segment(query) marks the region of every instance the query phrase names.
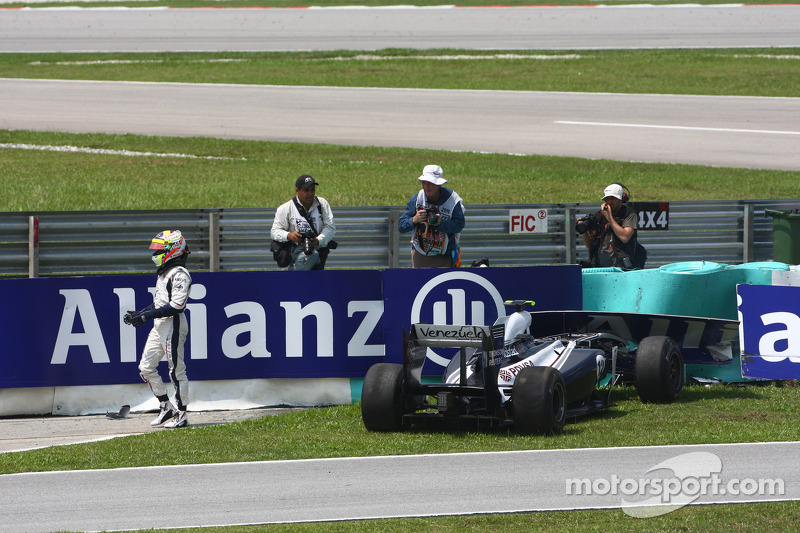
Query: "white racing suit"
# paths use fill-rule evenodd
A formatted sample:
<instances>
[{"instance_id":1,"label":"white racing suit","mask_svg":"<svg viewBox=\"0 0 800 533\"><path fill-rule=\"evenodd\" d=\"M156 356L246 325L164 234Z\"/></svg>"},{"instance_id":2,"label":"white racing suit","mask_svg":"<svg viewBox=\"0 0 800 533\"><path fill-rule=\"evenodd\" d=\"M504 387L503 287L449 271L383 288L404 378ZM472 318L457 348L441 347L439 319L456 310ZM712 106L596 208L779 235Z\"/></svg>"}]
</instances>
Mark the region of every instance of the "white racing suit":
<instances>
[{"instance_id":1,"label":"white racing suit","mask_svg":"<svg viewBox=\"0 0 800 533\"><path fill-rule=\"evenodd\" d=\"M154 295L154 305L156 309L168 305L177 312L174 315L155 319L144 348L139 366L140 374L159 401L166 401L168 397L166 385L157 370L159 362L165 357L169 367L169 375L175 390L175 399L178 410L186 410L189 400L188 392L189 388L184 357L184 345L188 331L188 323L184 313L192 282L189 272L185 267L176 265L159 274Z\"/></svg>"}]
</instances>

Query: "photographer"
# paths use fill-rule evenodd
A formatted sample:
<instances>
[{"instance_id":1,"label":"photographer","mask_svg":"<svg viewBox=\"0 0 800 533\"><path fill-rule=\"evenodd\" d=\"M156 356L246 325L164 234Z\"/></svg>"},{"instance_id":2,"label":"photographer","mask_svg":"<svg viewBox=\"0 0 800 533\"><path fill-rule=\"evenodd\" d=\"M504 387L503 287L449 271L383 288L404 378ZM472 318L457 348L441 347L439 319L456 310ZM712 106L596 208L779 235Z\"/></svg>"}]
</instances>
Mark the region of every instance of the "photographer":
<instances>
[{"instance_id":1,"label":"photographer","mask_svg":"<svg viewBox=\"0 0 800 533\"><path fill-rule=\"evenodd\" d=\"M412 249L412 268L460 266L461 262L459 242L460 234L465 224L463 200L452 190L441 186L448 181L443 178L442 168L437 165L427 165L418 179L422 184L422 189L410 198L405 210L398 222L398 228L401 233L413 232L411 241Z\"/></svg>"},{"instance_id":2,"label":"photographer","mask_svg":"<svg viewBox=\"0 0 800 533\"><path fill-rule=\"evenodd\" d=\"M646 257L646 250L638 242L637 230L638 226L638 212L627 204L628 196L623 185L614 183L604 189L603 204L597 213L581 218L576 225L576 229L582 236L584 244L589 251L589 262L580 264L589 267L619 267L626 270L643 268Z\"/></svg>"},{"instance_id":3,"label":"photographer","mask_svg":"<svg viewBox=\"0 0 800 533\"><path fill-rule=\"evenodd\" d=\"M276 245L279 249L282 243L290 243L291 260L288 265L288 270L323 270L329 251L337 246L333 239L336 231L331 207L325 199L315 195L317 183L311 175L302 175L295 182L296 197L277 208L270 233L273 240L273 251L277 256Z\"/></svg>"}]
</instances>

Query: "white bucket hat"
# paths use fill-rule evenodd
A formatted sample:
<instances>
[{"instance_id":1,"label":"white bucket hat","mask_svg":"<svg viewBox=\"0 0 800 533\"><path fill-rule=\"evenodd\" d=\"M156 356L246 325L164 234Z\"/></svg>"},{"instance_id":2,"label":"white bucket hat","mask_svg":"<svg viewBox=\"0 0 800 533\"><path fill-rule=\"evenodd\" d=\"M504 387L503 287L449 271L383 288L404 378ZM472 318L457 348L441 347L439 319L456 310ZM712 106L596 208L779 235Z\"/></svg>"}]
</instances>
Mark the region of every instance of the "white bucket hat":
<instances>
[{"instance_id":1,"label":"white bucket hat","mask_svg":"<svg viewBox=\"0 0 800 533\"><path fill-rule=\"evenodd\" d=\"M437 165L426 165L423 170L423 174L419 177L419 181L427 181L436 185L442 185L448 181L443 178L443 171L441 167Z\"/></svg>"}]
</instances>

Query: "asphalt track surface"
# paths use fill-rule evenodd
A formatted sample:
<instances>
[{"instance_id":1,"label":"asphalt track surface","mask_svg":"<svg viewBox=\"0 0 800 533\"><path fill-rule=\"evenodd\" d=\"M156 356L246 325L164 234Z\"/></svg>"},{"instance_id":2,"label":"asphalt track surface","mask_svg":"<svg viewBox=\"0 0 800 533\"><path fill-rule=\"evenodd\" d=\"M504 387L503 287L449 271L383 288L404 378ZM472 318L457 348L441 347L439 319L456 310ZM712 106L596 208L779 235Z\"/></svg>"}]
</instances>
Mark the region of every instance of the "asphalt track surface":
<instances>
[{"instance_id":1,"label":"asphalt track surface","mask_svg":"<svg viewBox=\"0 0 800 533\"><path fill-rule=\"evenodd\" d=\"M783 494L703 494L693 499L691 490L654 503L712 503L800 499L799 442L754 444L515 452L483 454L320 460L7 475L0 476L0 531L108 530L367 518L591 508L618 508L643 501L612 492L601 482L634 480L664 472L686 480L702 476L706 464L720 464L723 480L782 480ZM274 116L282 139L307 142L364 141L355 130L368 128L366 138L378 134L362 122L347 129L353 99L365 104L369 121L398 119L383 108L408 98L414 121L397 121L395 135L415 129L427 133L421 144L438 136L451 137L457 129L473 129L473 137L499 137L507 127L515 132L490 150L521 154L518 138L563 122L564 131L548 130L565 144L586 145L586 151L568 155L648 160L632 148L641 143L666 152L680 151L699 164L798 169L798 99L756 99L619 95L500 94L495 92L351 90L316 88L269 88L0 80L0 128L144 133L135 119L149 102L151 109L141 122L156 121L159 112L169 119L148 133L168 135L207 135L262 139L278 134L247 122L241 116L276 99L284 107L293 92L302 95L292 116L279 116L280 106L267 107L268 118ZM362 17L357 10L342 18L338 10L319 10L338 21L318 27L317 11L270 10L284 19L273 34L281 39L255 39L265 27L249 28L251 13L267 16L267 10L214 11L214 25L207 35L196 18L201 10L95 11L0 11L0 50L9 51L73 49L104 50L147 45L162 49L234 49L273 49L418 47L519 48L799 46L798 6L730 8L606 9L588 8L509 10L452 10L458 21L434 10L413 10L413 26L389 32L380 25L406 19L402 11L364 10L376 20L345 40L324 45L321 33ZM524 120L514 123L515 105L546 111L575 108L588 110L582 114L553 114L525 130ZM591 495L566 494L565 485L569 479L590 479L600 491ZM233 111L228 100L250 94L257 105ZM119 424L110 429L77 431L101 439L120 434ZM730 158L744 149L745 156L731 164L713 157L727 147ZM616 151L596 143L608 136L623 136ZM520 16L539 22L529 34L515 22ZM163 504L176 499L176 488L185 495L176 511ZM196 125L193 118L201 108L214 119ZM758 132L741 146L729 144L752 130ZM461 138L448 149L477 150ZM589 110L610 106L609 115L591 116ZM225 31L228 20L240 23L234 35ZM499 110L508 113L498 124L489 119ZM592 144L580 136L580 127L592 132ZM320 127L319 114L326 108L330 114ZM447 119L435 114L443 107L452 114ZM469 31L466 19L471 17L478 26ZM142 39L144 27L157 33ZM99 422L82 416L75 423ZM763 145L779 144L773 152ZM318 138L308 132L323 129Z\"/></svg>"},{"instance_id":2,"label":"asphalt track surface","mask_svg":"<svg viewBox=\"0 0 800 533\"><path fill-rule=\"evenodd\" d=\"M436 90L91 82L0 79L0 128L257 139L262 140L565 156L632 161L698 164L722 167L800 170L800 98L776 98ZM562 48L690 47L699 46L800 46L800 5L782 6L664 6L660 7L348 9L120 10L0 10L0 49L10 51L63 50L269 50L332 49L370 50L388 47Z\"/></svg>"},{"instance_id":3,"label":"asphalt track surface","mask_svg":"<svg viewBox=\"0 0 800 533\"><path fill-rule=\"evenodd\" d=\"M724 167L800 170L800 98L765 98L491 91L470 91L233 85L22 80L0 80L0 129L27 129L76 132L133 133L147 135L200 136L346 145L361 145L501 153L570 156L597 159L697 164Z\"/></svg>"},{"instance_id":4,"label":"asphalt track surface","mask_svg":"<svg viewBox=\"0 0 800 533\"><path fill-rule=\"evenodd\" d=\"M644 513L640 519L688 504L737 503L800 499L800 463L792 459L800 452L799 442L729 445L667 446L376 457L257 462L0 475L0 511L3 517L0 532L85 531L190 527L449 515L621 508L627 513Z\"/></svg>"},{"instance_id":5,"label":"asphalt track surface","mask_svg":"<svg viewBox=\"0 0 800 533\"><path fill-rule=\"evenodd\" d=\"M459 7L340 9L158 9L53 10L8 10L0 15L0 51L226 51L375 50L390 48L438 49L445 48L501 50L637 48L779 47L800 46L800 8L796 5L748 6L726 5L722 6L668 6L566 7L507 7L503 8Z\"/></svg>"}]
</instances>

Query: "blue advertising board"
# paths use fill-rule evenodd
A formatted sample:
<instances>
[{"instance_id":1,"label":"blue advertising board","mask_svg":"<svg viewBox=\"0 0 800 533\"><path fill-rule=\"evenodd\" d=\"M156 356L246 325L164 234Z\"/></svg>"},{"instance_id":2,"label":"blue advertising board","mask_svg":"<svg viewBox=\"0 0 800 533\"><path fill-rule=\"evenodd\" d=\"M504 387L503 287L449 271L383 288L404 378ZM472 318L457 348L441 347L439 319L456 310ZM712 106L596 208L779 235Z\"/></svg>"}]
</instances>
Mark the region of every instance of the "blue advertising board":
<instances>
[{"instance_id":1,"label":"blue advertising board","mask_svg":"<svg viewBox=\"0 0 800 533\"><path fill-rule=\"evenodd\" d=\"M582 303L581 268L576 266L556 266L427 270L422 277L419 270L388 270L384 272L384 296L387 313L396 318L385 327L384 336L387 348L386 362L402 363L402 333L404 327L408 332L412 323L465 325L469 324L490 325L498 318L514 311L503 305L504 300L535 300L534 310L581 309ZM441 375L444 367L455 352L454 348L429 348L426 363L422 371L426 375Z\"/></svg>"},{"instance_id":2,"label":"blue advertising board","mask_svg":"<svg viewBox=\"0 0 800 533\"><path fill-rule=\"evenodd\" d=\"M740 326L741 364L743 377L752 378L790 380L800 379L800 287L755 285L737 285Z\"/></svg>"},{"instance_id":3,"label":"blue advertising board","mask_svg":"<svg viewBox=\"0 0 800 533\"><path fill-rule=\"evenodd\" d=\"M193 285L186 312L189 323L186 354L189 380L219 380L226 379L363 377L369 366L402 349L402 329L413 321L455 323L477 322L488 324L505 312L501 303L504 298L537 299L537 309L581 308L580 268L576 266L500 268L291 272L285 271L253 272L192 273ZM138 360L151 324L135 329L121 321L125 312L151 304L156 276L143 275L0 280L0 384L1 388L139 383Z\"/></svg>"}]
</instances>

